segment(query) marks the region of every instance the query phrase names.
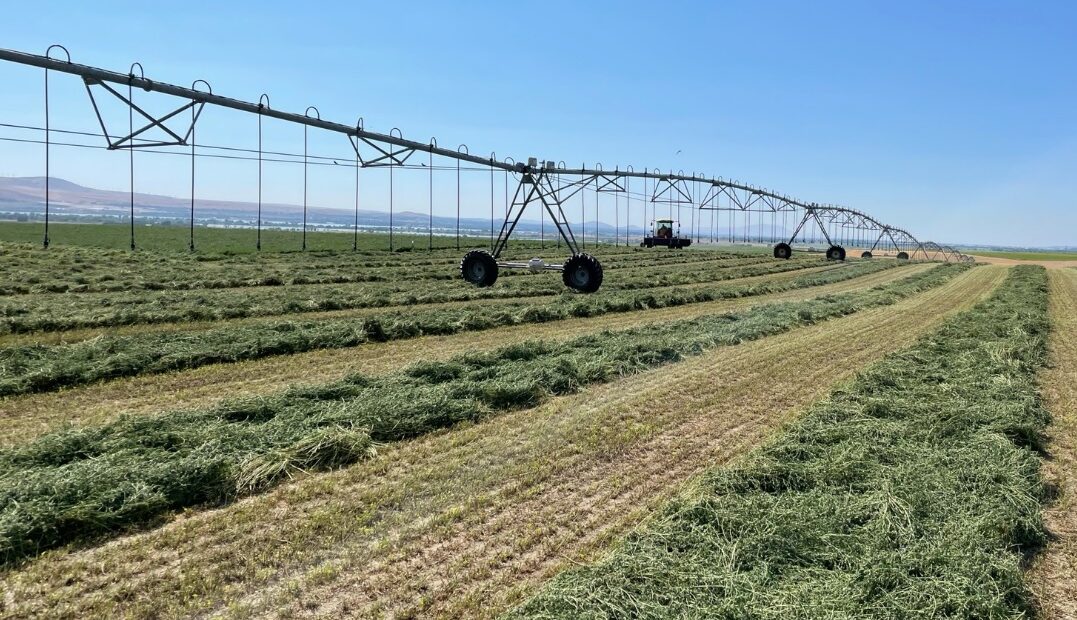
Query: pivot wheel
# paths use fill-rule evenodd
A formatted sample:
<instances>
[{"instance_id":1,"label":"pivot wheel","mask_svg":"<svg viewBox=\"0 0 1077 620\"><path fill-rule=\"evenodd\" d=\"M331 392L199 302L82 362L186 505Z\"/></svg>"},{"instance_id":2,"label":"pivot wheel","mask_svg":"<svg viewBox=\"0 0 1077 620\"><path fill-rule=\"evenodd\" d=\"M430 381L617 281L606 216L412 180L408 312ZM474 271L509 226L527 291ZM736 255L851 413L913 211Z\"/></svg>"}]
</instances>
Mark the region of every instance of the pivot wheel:
<instances>
[{"instance_id":1,"label":"pivot wheel","mask_svg":"<svg viewBox=\"0 0 1077 620\"><path fill-rule=\"evenodd\" d=\"M831 245L828 249L826 253L826 258L829 260L844 261L846 257L846 252L844 248L836 245Z\"/></svg>"},{"instance_id":2,"label":"pivot wheel","mask_svg":"<svg viewBox=\"0 0 1077 620\"><path fill-rule=\"evenodd\" d=\"M465 281L480 287L487 287L493 285L498 277L498 266L496 261L490 253L485 250L471 250L465 255L460 264L461 275Z\"/></svg>"},{"instance_id":3,"label":"pivot wheel","mask_svg":"<svg viewBox=\"0 0 1077 620\"><path fill-rule=\"evenodd\" d=\"M778 244L774 246L773 253L774 258L781 259L789 259L792 253L792 249L790 245L784 242Z\"/></svg>"},{"instance_id":4,"label":"pivot wheel","mask_svg":"<svg viewBox=\"0 0 1077 620\"><path fill-rule=\"evenodd\" d=\"M865 259L869 259L873 257L872 252L870 251L865 251L861 253L861 258Z\"/></svg>"},{"instance_id":5,"label":"pivot wheel","mask_svg":"<svg viewBox=\"0 0 1077 620\"><path fill-rule=\"evenodd\" d=\"M564 263L562 275L564 284L568 287L583 293L592 293L598 290L603 280L603 273L601 265L596 258L587 254L579 254L571 257Z\"/></svg>"},{"instance_id":6,"label":"pivot wheel","mask_svg":"<svg viewBox=\"0 0 1077 620\"><path fill-rule=\"evenodd\" d=\"M900 260L908 260L909 256L907 252L902 251L897 253L896 258Z\"/></svg>"}]
</instances>

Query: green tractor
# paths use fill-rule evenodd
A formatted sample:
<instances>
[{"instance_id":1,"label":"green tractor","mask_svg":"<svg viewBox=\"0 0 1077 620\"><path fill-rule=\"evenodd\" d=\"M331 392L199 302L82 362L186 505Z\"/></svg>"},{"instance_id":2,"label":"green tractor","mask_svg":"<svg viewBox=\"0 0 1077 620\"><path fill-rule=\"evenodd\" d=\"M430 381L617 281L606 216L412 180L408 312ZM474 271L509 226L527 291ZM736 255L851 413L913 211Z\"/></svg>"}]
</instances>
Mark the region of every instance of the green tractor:
<instances>
[{"instance_id":1,"label":"green tractor","mask_svg":"<svg viewBox=\"0 0 1077 620\"><path fill-rule=\"evenodd\" d=\"M665 246L671 249L678 249L688 247L692 241L688 238L684 238L679 235L679 231L675 234L674 230L675 222L671 219L658 219L653 222L653 234L644 237L640 245L643 247L651 248L657 246Z\"/></svg>"}]
</instances>

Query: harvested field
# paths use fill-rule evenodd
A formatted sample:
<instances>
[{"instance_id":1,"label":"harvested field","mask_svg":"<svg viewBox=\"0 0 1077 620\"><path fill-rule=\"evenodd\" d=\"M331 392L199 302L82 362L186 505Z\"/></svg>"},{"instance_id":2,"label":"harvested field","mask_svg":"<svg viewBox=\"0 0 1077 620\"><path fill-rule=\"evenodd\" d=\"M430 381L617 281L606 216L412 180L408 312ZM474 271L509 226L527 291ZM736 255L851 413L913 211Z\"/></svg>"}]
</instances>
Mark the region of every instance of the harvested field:
<instances>
[{"instance_id":1,"label":"harvested field","mask_svg":"<svg viewBox=\"0 0 1077 620\"><path fill-rule=\"evenodd\" d=\"M572 318L533 325L520 325L447 336L425 336L397 342L377 342L340 350L330 349L224 365L205 366L193 370L113 381L59 392L26 395L0 400L0 446L11 445L66 425L98 424L125 414L143 414L159 410L163 397L175 408L207 407L226 398L267 393L292 385L306 385L337 380L358 368L373 374L389 372L421 360L436 360L469 351L487 350L521 339L560 340L605 330L616 330L665 321L693 318L709 314L739 310L767 303L804 300L823 295L842 293L883 285L931 269L932 265L922 264L883 270L828 284L773 293L596 317ZM784 276L773 276L767 282L785 280Z\"/></svg>"},{"instance_id":2,"label":"harvested field","mask_svg":"<svg viewBox=\"0 0 1077 620\"><path fill-rule=\"evenodd\" d=\"M336 467L370 456L374 442L400 441L463 422L482 420L507 411L535 405L552 396L571 393L618 376L633 374L720 346L751 340L897 301L938 286L968 269L963 265L941 265L889 285L801 302L788 302L618 332L608 331L560 342L526 341L484 353L468 353L439 362L425 361L382 377L357 373L328 384L294 388L278 394L226 401L211 409L170 412L163 416L121 418L103 426L59 431L0 452L0 496L6 500L0 527L0 561L11 562L54 546L152 521L168 510L210 502L222 502L272 486L297 471Z\"/></svg>"},{"instance_id":3,"label":"harvested field","mask_svg":"<svg viewBox=\"0 0 1077 620\"><path fill-rule=\"evenodd\" d=\"M1033 610L1022 572L1022 554L1036 550L1045 538L1039 509L1043 490L1038 468L1047 416L1036 395L1035 374L1043 363L1048 329L1046 275L1041 267L1016 268L991 299L955 317L907 351L889 357L812 408L763 447L727 468L709 470L691 489L596 566L565 572L513 616L520 617L638 617L725 616L750 610L753 617L786 618L791 610L806 617L1025 617Z\"/></svg>"},{"instance_id":4,"label":"harvested field","mask_svg":"<svg viewBox=\"0 0 1077 620\"><path fill-rule=\"evenodd\" d=\"M449 264L429 268L439 276L438 281L420 284L388 278L382 282L355 284L326 283L236 288L92 293L50 293L0 297L0 333L54 332L89 328L144 324L226 320L251 317L292 315L337 310L435 304L457 301L493 300L561 295L565 288L554 279L518 276L510 278L501 286L489 288L461 288ZM799 269L819 263L809 258L782 262L756 257L752 258L721 258L698 265L673 264L683 268L671 270L668 265L636 266L616 271L604 291L630 291L672 286L716 282Z\"/></svg>"},{"instance_id":5,"label":"harvested field","mask_svg":"<svg viewBox=\"0 0 1077 620\"><path fill-rule=\"evenodd\" d=\"M488 329L500 326L549 322L570 317L582 317L764 294L823 284L894 267L896 262L855 265L776 282L754 281L746 284L654 291L614 291L590 296L564 295L510 306L479 304L404 311L400 309L363 317L320 320L277 320L272 322L234 325L224 322L218 327L190 332L143 333L126 336L104 336L70 344L13 346L0 349L0 363L9 370L0 381L0 396L45 391L113 378L193 368L214 363L240 361L321 349L346 348L370 342L404 339L431 334L447 334Z\"/></svg>"},{"instance_id":6,"label":"harvested field","mask_svg":"<svg viewBox=\"0 0 1077 620\"><path fill-rule=\"evenodd\" d=\"M6 334L1 337L0 459L2 615L37 617L320 616L493 617L543 592L522 614L558 608L566 571L601 560L696 478L750 452L857 371L909 345L996 290L1009 271L1000 266L972 268L881 260L830 263L809 255L782 262L764 256L721 252L655 253L610 248L606 285L597 295L567 295L554 279L516 274L488 290L459 286L452 252L390 257L377 253L222 257L208 262L177 254L142 267L111 251L83 248L46 256L16 248L6 269L19 279L0 299ZM1053 425L1049 477L1064 491L1045 517L1055 538L1036 562L1027 587L1050 617L1068 617L1072 595L1066 425L1064 414ZM1077 270L1051 271L1052 365L1042 379L1049 407L1067 412L1066 316L1077 303ZM52 262L49 281L26 276ZM387 276L402 267L410 274L401 282Z\"/></svg>"},{"instance_id":7,"label":"harvested field","mask_svg":"<svg viewBox=\"0 0 1077 620\"><path fill-rule=\"evenodd\" d=\"M1077 618L1077 270L1063 269L1050 271L1050 316L1053 329L1049 343L1050 363L1041 375L1040 383L1046 407L1053 417L1048 432L1047 455L1044 468L1047 481L1055 487L1054 496L1044 515L1047 528L1051 537L1042 553L1036 558L1031 573L1032 582L1043 617L1053 620Z\"/></svg>"},{"instance_id":8,"label":"harvested field","mask_svg":"<svg viewBox=\"0 0 1077 620\"><path fill-rule=\"evenodd\" d=\"M1015 265L1024 264L1040 265L1049 268L1059 268L1077 265L1077 253L1071 252L1041 251L971 251L970 254L974 256L978 261L993 264Z\"/></svg>"},{"instance_id":9,"label":"harvested field","mask_svg":"<svg viewBox=\"0 0 1077 620\"><path fill-rule=\"evenodd\" d=\"M867 362L906 345L954 311L970 306L999 283L1005 271L982 268L968 271L948 283L899 302L710 353L473 425L382 448L374 459L334 473L301 477L295 483L221 510L193 513L159 528L90 549L51 552L4 575L8 609L20 613L172 615L214 610L231 613L357 613L414 604L412 611L443 615L490 615L513 604L567 564L592 558L704 465L725 459L764 436L768 429ZM669 395L669 385L685 386ZM717 387L707 378L723 377Z\"/></svg>"}]
</instances>

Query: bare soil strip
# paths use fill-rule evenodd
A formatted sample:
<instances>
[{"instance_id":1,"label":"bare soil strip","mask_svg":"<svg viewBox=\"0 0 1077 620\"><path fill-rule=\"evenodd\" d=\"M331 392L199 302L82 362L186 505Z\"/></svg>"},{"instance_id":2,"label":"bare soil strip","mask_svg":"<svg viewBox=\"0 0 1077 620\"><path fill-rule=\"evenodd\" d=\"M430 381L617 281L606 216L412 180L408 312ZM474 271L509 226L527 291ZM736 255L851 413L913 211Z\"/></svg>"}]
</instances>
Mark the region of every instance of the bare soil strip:
<instances>
[{"instance_id":1,"label":"bare soil strip","mask_svg":"<svg viewBox=\"0 0 1077 620\"><path fill-rule=\"evenodd\" d=\"M337 380L353 372L368 374L387 372L421 360L442 359L467 351L487 349L526 339L565 339L596 331L623 329L642 324L689 318L782 301L809 299L822 295L861 289L889 283L933 267L930 263L890 269L837 283L778 293L658 309L462 333L364 345L345 349L321 350L287 356L272 357L233 364L212 365L181 372L135 377L65 390L0 399L0 447L23 442L67 424L99 424L124 414L143 415L168 409L202 407L227 398L277 390L296 383L321 383Z\"/></svg>"},{"instance_id":2,"label":"bare soil strip","mask_svg":"<svg viewBox=\"0 0 1077 620\"><path fill-rule=\"evenodd\" d=\"M1045 523L1054 538L1036 559L1029 575L1044 617L1053 620L1077 618L1077 269L1058 269L1049 271L1051 332L1050 342L1050 362L1041 378L1041 389L1047 409L1052 413L1052 423L1048 430L1049 437L1048 454L1044 469L1046 480L1058 488L1058 497L1045 512Z\"/></svg>"},{"instance_id":3,"label":"bare soil strip","mask_svg":"<svg viewBox=\"0 0 1077 620\"><path fill-rule=\"evenodd\" d=\"M77 552L53 551L2 577L5 594L0 612L24 616L175 616L196 614L340 617L390 614L453 617L490 617L522 599L546 579L572 563L592 560L701 469L724 461L751 446L783 420L874 360L909 344L951 313L970 307L991 291L1006 274L1002 268L979 268L909 300L737 346L720 348L698 357L482 423L383 448L377 458L340 471L310 477L220 510L191 513L158 529Z\"/></svg>"}]
</instances>

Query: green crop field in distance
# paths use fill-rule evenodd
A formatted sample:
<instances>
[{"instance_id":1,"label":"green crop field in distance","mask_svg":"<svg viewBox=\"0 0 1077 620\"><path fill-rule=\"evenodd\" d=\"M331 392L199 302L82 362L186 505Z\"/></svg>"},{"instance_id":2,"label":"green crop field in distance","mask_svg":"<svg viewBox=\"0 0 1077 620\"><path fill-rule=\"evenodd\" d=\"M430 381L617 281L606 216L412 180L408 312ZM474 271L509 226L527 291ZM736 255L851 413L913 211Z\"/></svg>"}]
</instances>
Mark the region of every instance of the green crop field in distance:
<instances>
[{"instance_id":1,"label":"green crop field in distance","mask_svg":"<svg viewBox=\"0 0 1077 620\"><path fill-rule=\"evenodd\" d=\"M56 222L49 225L50 244L54 246L80 246L127 250L130 246L130 226L126 224ZM252 228L223 228L196 226L194 235L196 251L201 254L244 254L256 252L257 231ZM137 225L135 229L136 248L143 250L187 252L190 230L187 224L179 222L171 225ZM425 251L431 245L436 250L456 250L456 236L434 235L431 241L425 233L394 232L393 243L395 251ZM0 221L0 241L41 245L44 229L41 222ZM302 231L262 228L262 252L297 252L302 250ZM351 250L353 246L352 231L307 231L307 249L313 251L336 250ZM770 254L770 245L722 244L697 243L687 249L694 251L716 249L754 254ZM389 233L359 232L357 248L362 251L389 250ZM532 247L557 247L556 231L547 230L546 241L513 239L509 248ZM460 248L490 247L489 235L461 236ZM585 252L594 245L593 234L587 238L577 237ZM602 238L600 245L604 248L616 247L611 238ZM630 237L629 247L638 247L638 239ZM624 248L623 232L618 244Z\"/></svg>"},{"instance_id":2,"label":"green crop field in distance","mask_svg":"<svg viewBox=\"0 0 1077 620\"><path fill-rule=\"evenodd\" d=\"M128 224L72 223L51 223L49 229L50 243L55 246L83 246L116 249L128 249L130 245L130 228ZM252 253L256 251L257 230L250 228L216 228L196 226L194 235L196 252L213 254L225 253L234 254ZM184 252L188 250L190 227L183 222L170 225L137 225L135 229L136 248L148 250ZM44 228L41 222L22 222L0 221L0 242L16 242L38 244L42 243ZM268 252L302 251L302 232L298 231L263 228L261 233L262 250ZM353 234L349 231L307 231L307 250L350 250L353 246ZM428 235L394 233L394 248L398 250L426 250L428 246ZM359 232L358 250L388 250L388 233ZM455 236L434 236L432 242L434 249L456 249ZM461 247L482 247L489 244L489 237L461 237Z\"/></svg>"}]
</instances>

